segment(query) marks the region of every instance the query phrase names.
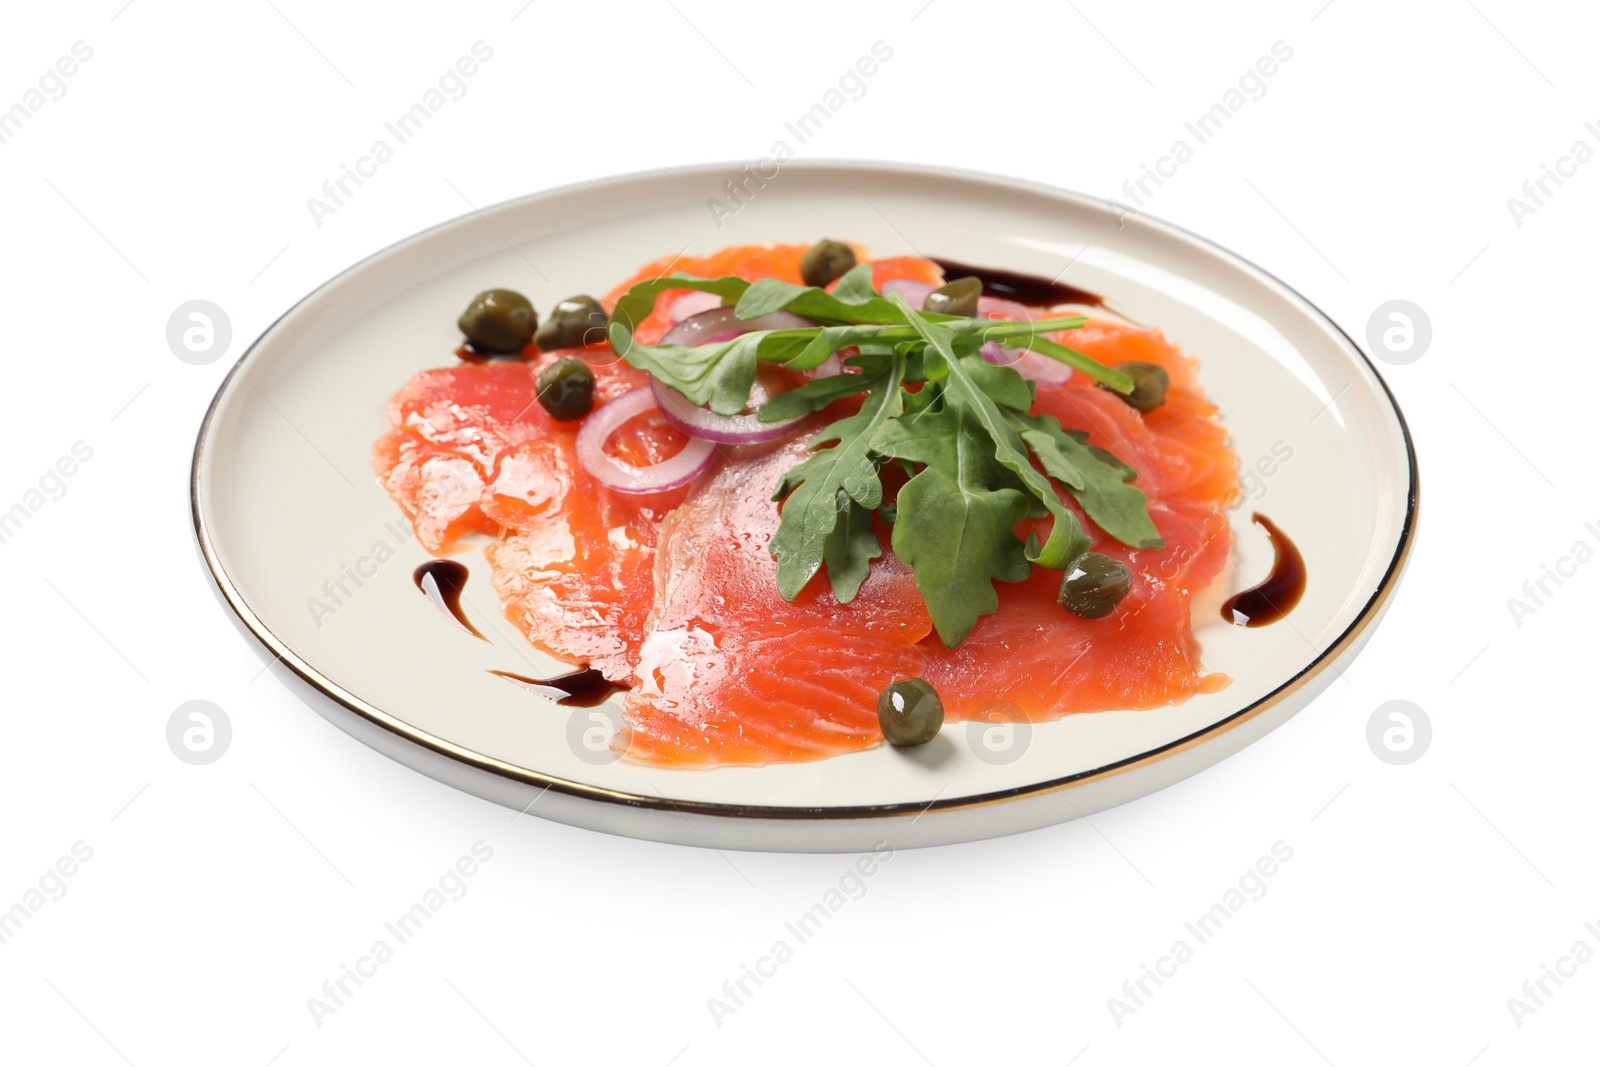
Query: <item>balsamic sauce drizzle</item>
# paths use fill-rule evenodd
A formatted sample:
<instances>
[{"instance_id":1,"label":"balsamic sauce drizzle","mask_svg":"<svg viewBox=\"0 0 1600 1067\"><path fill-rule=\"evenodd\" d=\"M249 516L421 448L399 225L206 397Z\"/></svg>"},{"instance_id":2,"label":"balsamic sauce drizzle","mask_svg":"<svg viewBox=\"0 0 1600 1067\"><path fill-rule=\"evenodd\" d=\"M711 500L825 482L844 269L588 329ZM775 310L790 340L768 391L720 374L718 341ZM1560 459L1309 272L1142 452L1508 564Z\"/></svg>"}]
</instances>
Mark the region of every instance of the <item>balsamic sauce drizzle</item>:
<instances>
[{"instance_id":1,"label":"balsamic sauce drizzle","mask_svg":"<svg viewBox=\"0 0 1600 1067\"><path fill-rule=\"evenodd\" d=\"M467 580L468 570L463 564L447 559L435 559L418 566L412 574L417 586L437 608L468 632L482 640L489 641L468 619L461 606L460 599Z\"/></svg>"},{"instance_id":2,"label":"balsamic sauce drizzle","mask_svg":"<svg viewBox=\"0 0 1600 1067\"><path fill-rule=\"evenodd\" d=\"M1098 294L1035 275L994 268L980 267L944 259L933 259L948 280L969 276L977 277L981 281L985 294L1004 298L1030 307L1047 308L1068 304L1103 307L1104 299Z\"/></svg>"},{"instance_id":3,"label":"balsamic sauce drizzle","mask_svg":"<svg viewBox=\"0 0 1600 1067\"><path fill-rule=\"evenodd\" d=\"M546 678L535 678L507 671L493 670L487 672L553 699L558 705L586 708L598 706L615 693L626 691L627 686L611 682L599 670L584 667ZM469 574L466 566L453 560L435 559L418 566L412 574L416 585L433 604L466 631L485 641L489 641L467 618L459 602Z\"/></svg>"},{"instance_id":4,"label":"balsamic sauce drizzle","mask_svg":"<svg viewBox=\"0 0 1600 1067\"><path fill-rule=\"evenodd\" d=\"M603 703L615 693L626 691L629 687L608 681L600 671L593 668L581 668L568 673L547 678L533 678L507 671L491 670L490 673L551 698L559 705L586 708L595 707Z\"/></svg>"},{"instance_id":5,"label":"balsamic sauce drizzle","mask_svg":"<svg viewBox=\"0 0 1600 1067\"><path fill-rule=\"evenodd\" d=\"M1295 545L1269 518L1257 512L1252 514L1252 520L1266 530L1274 550L1274 562L1270 573L1264 581L1232 597L1221 608L1222 618L1233 624L1254 628L1278 621L1295 608L1304 593L1307 575L1304 559Z\"/></svg>"}]
</instances>

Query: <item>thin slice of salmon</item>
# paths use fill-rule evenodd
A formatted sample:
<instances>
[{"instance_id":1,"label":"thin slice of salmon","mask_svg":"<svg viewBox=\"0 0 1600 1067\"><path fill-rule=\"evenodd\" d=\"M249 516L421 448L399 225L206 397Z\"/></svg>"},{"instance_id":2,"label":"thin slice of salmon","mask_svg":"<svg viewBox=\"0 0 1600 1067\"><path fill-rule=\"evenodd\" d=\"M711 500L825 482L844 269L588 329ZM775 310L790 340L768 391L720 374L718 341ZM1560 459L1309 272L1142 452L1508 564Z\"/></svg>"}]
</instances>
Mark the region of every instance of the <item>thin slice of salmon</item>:
<instances>
[{"instance_id":1,"label":"thin slice of salmon","mask_svg":"<svg viewBox=\"0 0 1600 1067\"><path fill-rule=\"evenodd\" d=\"M505 536L485 549L504 614L536 646L555 655L591 666L613 681L622 682L632 675L654 597L653 573L659 524L688 495L688 487L646 497L615 493L596 482L577 461L574 445L576 423L557 424L547 436L527 443L503 460L484 511L505 525ZM637 466L660 461L682 447L684 436L660 420L641 417L615 435L612 453Z\"/></svg>"},{"instance_id":2,"label":"thin slice of salmon","mask_svg":"<svg viewBox=\"0 0 1600 1067\"><path fill-rule=\"evenodd\" d=\"M420 543L434 555L452 552L460 539L472 533L496 534L500 527L483 513L481 503L485 487L481 470L473 461L450 449L439 447L406 430L392 430L383 435L374 447L372 459L381 486L408 516Z\"/></svg>"},{"instance_id":3,"label":"thin slice of salmon","mask_svg":"<svg viewBox=\"0 0 1600 1067\"><path fill-rule=\"evenodd\" d=\"M870 747L882 741L876 717L876 695L885 685L918 672L924 655L918 643L932 628L909 568L885 552L851 604L839 605L819 575L792 604L780 597L768 543L780 519L771 492L783 472L805 456L810 436L774 448L734 455L712 479L663 521L655 571L655 598L634 685L624 704L627 727L614 744L633 758L671 764L753 763L809 760Z\"/></svg>"},{"instance_id":4,"label":"thin slice of salmon","mask_svg":"<svg viewBox=\"0 0 1600 1067\"><path fill-rule=\"evenodd\" d=\"M477 365L467 364L420 372L390 400L387 410L391 428L374 448L373 463L382 485L407 513L423 546L435 553L451 552L460 538L472 532L495 533L499 527L482 512L485 486L495 477L501 456L543 431L533 377L528 366L518 361Z\"/></svg>"},{"instance_id":5,"label":"thin slice of salmon","mask_svg":"<svg viewBox=\"0 0 1600 1067\"><path fill-rule=\"evenodd\" d=\"M585 358L595 371L597 404L646 383L647 377L601 349L552 351L525 362L466 364L419 374L389 403L391 429L377 444L373 458L382 485L409 515L422 544L434 552L450 551L469 532L502 536L485 550L505 616L537 647L559 657L592 666L617 682L631 676L651 603L656 530L662 517L685 498L687 489L644 497L613 493L594 481L576 460L575 440L579 422L554 421L537 401L535 382L539 371L558 358ZM639 417L615 434L608 450L628 462L644 466L674 454L686 438L658 418Z\"/></svg>"}]
</instances>

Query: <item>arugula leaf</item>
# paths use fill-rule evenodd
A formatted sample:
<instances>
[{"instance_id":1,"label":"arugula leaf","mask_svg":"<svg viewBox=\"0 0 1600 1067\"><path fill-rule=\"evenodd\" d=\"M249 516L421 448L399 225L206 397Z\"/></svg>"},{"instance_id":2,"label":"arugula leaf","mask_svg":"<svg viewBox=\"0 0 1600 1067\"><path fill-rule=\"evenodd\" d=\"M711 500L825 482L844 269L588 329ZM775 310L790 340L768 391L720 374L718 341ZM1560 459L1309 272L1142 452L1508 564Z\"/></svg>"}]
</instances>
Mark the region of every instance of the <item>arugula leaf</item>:
<instances>
[{"instance_id":1,"label":"arugula leaf","mask_svg":"<svg viewBox=\"0 0 1600 1067\"><path fill-rule=\"evenodd\" d=\"M824 363L834 352L874 338L882 328L874 326L841 325L824 327L811 331L784 331L774 332L769 343L762 348L763 358L780 360L793 369L802 370L812 369ZM797 335L810 334L809 338L795 338L806 342L795 355L786 356L795 342L790 339L791 334Z\"/></svg>"},{"instance_id":2,"label":"arugula leaf","mask_svg":"<svg viewBox=\"0 0 1600 1067\"><path fill-rule=\"evenodd\" d=\"M819 411L838 399L874 388L883 375L847 373L814 379L799 387L771 398L760 410L759 417L760 422L775 422Z\"/></svg>"},{"instance_id":3,"label":"arugula leaf","mask_svg":"<svg viewBox=\"0 0 1600 1067\"><path fill-rule=\"evenodd\" d=\"M909 308L897 293L890 299L905 309L910 322L928 341L928 353L937 353L948 374L941 391L946 405L967 410L992 441L995 461L1013 472L1033 497L1043 504L1052 520L1049 536L1042 545L1029 543L1024 554L1030 561L1052 569L1061 569L1072 559L1088 550L1092 543L1071 511L1067 510L1049 479L1034 467L1013 423L978 382L986 382L992 387L1010 377L1022 384L1002 387L1010 400L1018 399L1018 388L1027 391L1027 384L1013 368L993 366L976 354L975 348L982 336L973 334L963 338L963 347L972 349L958 357L946 331L925 321L922 316Z\"/></svg>"},{"instance_id":4,"label":"arugula leaf","mask_svg":"<svg viewBox=\"0 0 1600 1067\"><path fill-rule=\"evenodd\" d=\"M1017 478L997 461L993 443L971 408L957 405L889 421L875 434L874 447L885 455L925 465L899 491L891 544L896 555L912 567L915 579L942 642L953 649L966 637L980 617L996 610L999 600L992 581L1018 582L1032 573L1023 545L1013 530L1028 511L1029 496L1017 487Z\"/></svg>"},{"instance_id":5,"label":"arugula leaf","mask_svg":"<svg viewBox=\"0 0 1600 1067\"><path fill-rule=\"evenodd\" d=\"M872 524L873 509L866 508L849 497L845 490L840 489L835 500L840 512L838 521L824 545L824 557L830 582L836 598L842 604L853 600L868 575L871 561L882 557L882 548Z\"/></svg>"},{"instance_id":6,"label":"arugula leaf","mask_svg":"<svg viewBox=\"0 0 1600 1067\"><path fill-rule=\"evenodd\" d=\"M1012 421L1047 472L1063 484L1092 520L1108 534L1129 547L1152 549L1164 548L1164 541L1149 516L1145 494L1125 480L1126 466L1109 453L1101 455L1062 428L1055 417L1011 414Z\"/></svg>"},{"instance_id":7,"label":"arugula leaf","mask_svg":"<svg viewBox=\"0 0 1600 1067\"><path fill-rule=\"evenodd\" d=\"M772 278L761 279L751 284L735 305L735 316L747 321L778 310L786 310L809 318L829 320L841 323L900 323L905 321L896 308L872 289L870 264L859 264L841 277L832 293L820 288L799 285Z\"/></svg>"},{"instance_id":8,"label":"arugula leaf","mask_svg":"<svg viewBox=\"0 0 1600 1067\"><path fill-rule=\"evenodd\" d=\"M832 293L835 298L848 304L859 305L880 297L873 285L873 269L869 263L860 263L841 276L835 284Z\"/></svg>"},{"instance_id":9,"label":"arugula leaf","mask_svg":"<svg viewBox=\"0 0 1600 1067\"><path fill-rule=\"evenodd\" d=\"M731 276L714 279L705 279L679 272L632 286L617 302L610 317L613 327L620 322L630 336L653 311L658 297L663 292L688 289L715 293L722 297L725 304L741 297L751 284L742 278Z\"/></svg>"},{"instance_id":10,"label":"arugula leaf","mask_svg":"<svg viewBox=\"0 0 1600 1067\"><path fill-rule=\"evenodd\" d=\"M1020 412L1027 412L1035 400L1035 390L1033 385L1012 367L991 364L980 356L964 356L962 364L975 386L998 406Z\"/></svg>"},{"instance_id":11,"label":"arugula leaf","mask_svg":"<svg viewBox=\"0 0 1600 1067\"><path fill-rule=\"evenodd\" d=\"M633 344L630 330L621 322L613 318L609 328L612 347L631 365L647 371L697 405L704 406L721 415L739 415L747 404L758 361L758 349L769 333L755 332L744 334L727 341L697 346Z\"/></svg>"},{"instance_id":12,"label":"arugula leaf","mask_svg":"<svg viewBox=\"0 0 1600 1067\"><path fill-rule=\"evenodd\" d=\"M836 599L845 604L853 599L860 583L849 584L854 572L850 556L862 543L859 538L833 538L841 516L840 493L867 509L877 509L883 502L876 458L869 445L879 426L898 417L903 409L902 361L897 360L877 383L857 413L826 426L813 441L813 453L783 474L772 498L783 503L779 526L768 546L777 561L777 579L780 595L792 602L821 567L831 545L842 564L838 575L829 561L829 576Z\"/></svg>"},{"instance_id":13,"label":"arugula leaf","mask_svg":"<svg viewBox=\"0 0 1600 1067\"><path fill-rule=\"evenodd\" d=\"M894 345L861 345L855 354L844 359L844 366L860 368L865 375L876 375L885 373L894 361L899 360L903 367L902 383L909 385L926 381L921 349L909 344ZM906 399L906 411L920 410L915 406L919 401L918 392L908 392ZM924 401L933 399L934 394L930 392Z\"/></svg>"},{"instance_id":14,"label":"arugula leaf","mask_svg":"<svg viewBox=\"0 0 1600 1067\"><path fill-rule=\"evenodd\" d=\"M801 329L754 331L729 340L690 347L672 344L650 346L634 343L631 332L615 317L609 326L611 345L631 365L646 370L697 405L706 406L719 415L736 415L746 408L758 361L781 362L794 369L807 370L823 364L836 350L873 342L887 327L880 325L851 325Z\"/></svg>"},{"instance_id":15,"label":"arugula leaf","mask_svg":"<svg viewBox=\"0 0 1600 1067\"><path fill-rule=\"evenodd\" d=\"M1138 476L1136 469L1120 460L1112 453L1098 445L1090 445L1088 449L1092 455L1120 472L1122 481L1126 483L1131 483L1137 480ZM1086 442L1088 435L1079 436L1072 435L1081 442Z\"/></svg>"}]
</instances>

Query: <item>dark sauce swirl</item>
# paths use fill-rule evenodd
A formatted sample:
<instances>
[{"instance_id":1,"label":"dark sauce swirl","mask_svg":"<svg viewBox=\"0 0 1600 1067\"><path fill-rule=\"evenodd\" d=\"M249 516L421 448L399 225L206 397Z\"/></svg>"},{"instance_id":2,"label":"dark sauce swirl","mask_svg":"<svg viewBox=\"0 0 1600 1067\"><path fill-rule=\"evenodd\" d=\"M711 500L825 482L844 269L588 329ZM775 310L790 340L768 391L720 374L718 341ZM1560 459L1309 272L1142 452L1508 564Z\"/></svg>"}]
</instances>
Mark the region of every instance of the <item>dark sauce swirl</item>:
<instances>
[{"instance_id":1,"label":"dark sauce swirl","mask_svg":"<svg viewBox=\"0 0 1600 1067\"><path fill-rule=\"evenodd\" d=\"M1096 307L1104 307L1104 299L1098 294L1036 275L993 268L975 266L945 259L934 259L948 281L967 276L978 277L986 295L1004 298L1029 307L1047 308L1068 304Z\"/></svg>"},{"instance_id":2,"label":"dark sauce swirl","mask_svg":"<svg viewBox=\"0 0 1600 1067\"><path fill-rule=\"evenodd\" d=\"M416 585L439 610L451 618L466 631L483 640L488 640L467 618L461 606L460 599L468 577L468 570L463 564L447 559L435 559L418 566L412 574Z\"/></svg>"},{"instance_id":3,"label":"dark sauce swirl","mask_svg":"<svg viewBox=\"0 0 1600 1067\"><path fill-rule=\"evenodd\" d=\"M626 691L628 687L610 681L599 671L593 668L582 668L575 671L547 678L534 678L506 671L492 670L489 673L551 698L559 705L586 708L598 706L614 694Z\"/></svg>"},{"instance_id":4,"label":"dark sauce swirl","mask_svg":"<svg viewBox=\"0 0 1600 1067\"><path fill-rule=\"evenodd\" d=\"M1271 520L1259 513L1252 513L1252 520L1266 530L1274 550L1274 562L1270 573L1264 581L1232 597L1221 608L1222 617L1231 624L1254 628L1279 621L1297 606L1305 590L1307 575L1305 562L1297 547Z\"/></svg>"}]
</instances>

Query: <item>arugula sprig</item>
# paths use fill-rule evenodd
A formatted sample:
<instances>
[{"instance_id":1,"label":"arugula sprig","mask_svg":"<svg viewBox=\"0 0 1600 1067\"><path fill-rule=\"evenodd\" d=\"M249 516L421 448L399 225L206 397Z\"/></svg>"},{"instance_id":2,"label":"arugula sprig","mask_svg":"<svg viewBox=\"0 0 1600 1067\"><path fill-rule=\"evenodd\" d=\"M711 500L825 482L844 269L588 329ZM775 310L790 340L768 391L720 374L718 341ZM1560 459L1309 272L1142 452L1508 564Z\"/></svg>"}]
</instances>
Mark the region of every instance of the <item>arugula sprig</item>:
<instances>
[{"instance_id":1,"label":"arugula sprig","mask_svg":"<svg viewBox=\"0 0 1600 1067\"><path fill-rule=\"evenodd\" d=\"M1015 323L917 312L896 293L886 298L872 289L870 266L860 265L841 278L831 292L772 279L700 278L678 273L634 286L615 306L608 332L615 352L696 403L728 416L745 409L759 361L780 362L795 369L813 369L843 348L858 348L843 373L818 378L769 400L759 412L764 422L820 411L841 398L864 393L859 410L824 427L813 440L811 453L783 474L772 498L783 503L779 526L770 543L780 594L792 601L823 568L839 603L852 602L882 549L873 526L874 512L892 522L891 548L910 567L943 644L955 648L999 602L994 583L1026 580L1034 564L1060 570L1092 544L1062 490L1106 533L1129 546L1150 549L1164 545L1127 466L1051 416L1030 414L1035 386L1012 368L989 363L978 351L989 340L1057 359L1125 394L1132 380L1047 336L1084 325L1081 315ZM784 309L819 324L805 329L758 330L706 346L644 345L633 336L661 293L682 288L715 293L744 322ZM885 500L882 470L895 462L910 475L891 506ZM1026 518L1051 520L1044 539L1018 537L1015 528Z\"/></svg>"},{"instance_id":2,"label":"arugula sprig","mask_svg":"<svg viewBox=\"0 0 1600 1067\"><path fill-rule=\"evenodd\" d=\"M884 372L869 376L867 396L858 412L824 427L813 441L813 453L783 474L772 499L784 501L783 516L769 547L778 564L777 577L780 594L792 602L826 561L833 594L842 604L853 600L872 560L879 555L878 540L870 525L870 513L884 503L879 470L880 453L873 448L881 429L898 422L905 406L904 357L895 357Z\"/></svg>"},{"instance_id":3,"label":"arugula sprig","mask_svg":"<svg viewBox=\"0 0 1600 1067\"><path fill-rule=\"evenodd\" d=\"M706 279L679 273L635 285L618 301L607 331L613 349L631 364L648 371L693 402L722 415L738 414L746 404L758 362L781 362L796 370L814 369L842 348L918 342L921 338L905 316L907 307L884 298L871 289L871 267L862 263L842 277L831 292L772 279L751 283L736 277ZM725 341L694 346L642 344L633 337L639 323L649 316L660 292L690 289L718 294L740 320L749 321L778 310L788 310L820 324L814 328L753 331ZM1051 349L1045 352L1125 394L1134 384L1127 376L1042 336L1051 332L1080 327L1086 322L1080 315L1019 323L925 314L955 337L972 337Z\"/></svg>"}]
</instances>

